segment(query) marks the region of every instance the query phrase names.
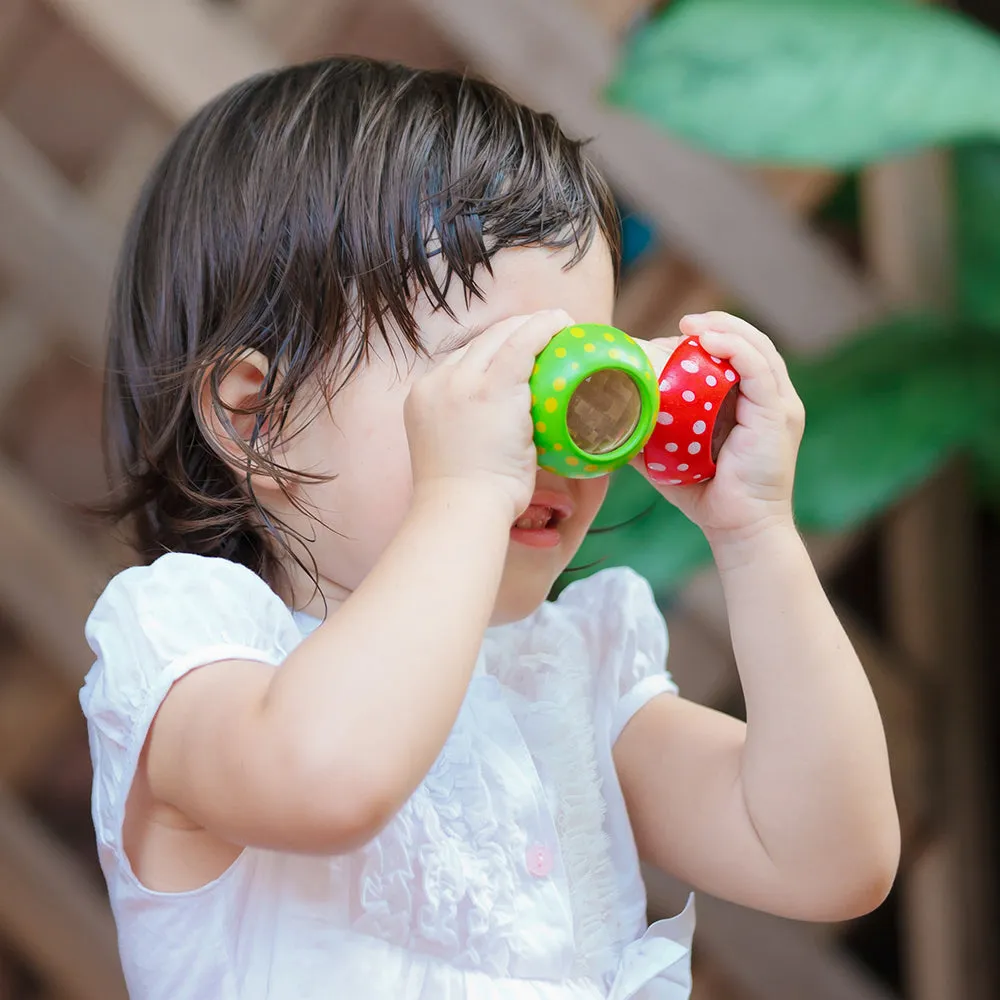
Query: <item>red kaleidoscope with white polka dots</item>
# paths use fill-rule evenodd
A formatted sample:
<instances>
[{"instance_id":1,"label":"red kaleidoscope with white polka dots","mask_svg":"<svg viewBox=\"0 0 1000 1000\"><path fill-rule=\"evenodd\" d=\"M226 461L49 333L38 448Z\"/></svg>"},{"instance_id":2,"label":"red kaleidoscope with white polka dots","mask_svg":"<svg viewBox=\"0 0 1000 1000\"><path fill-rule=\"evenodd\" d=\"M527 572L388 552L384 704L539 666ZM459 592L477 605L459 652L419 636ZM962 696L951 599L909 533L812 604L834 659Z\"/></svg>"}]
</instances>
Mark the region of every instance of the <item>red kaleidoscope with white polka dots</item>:
<instances>
[{"instance_id":1,"label":"red kaleidoscope with white polka dots","mask_svg":"<svg viewBox=\"0 0 1000 1000\"><path fill-rule=\"evenodd\" d=\"M696 338L688 338L673 352L660 376L660 408L655 429L643 451L645 466L652 481L665 485L687 485L702 482L714 476L719 452L734 424L739 376L728 362L709 354Z\"/></svg>"}]
</instances>

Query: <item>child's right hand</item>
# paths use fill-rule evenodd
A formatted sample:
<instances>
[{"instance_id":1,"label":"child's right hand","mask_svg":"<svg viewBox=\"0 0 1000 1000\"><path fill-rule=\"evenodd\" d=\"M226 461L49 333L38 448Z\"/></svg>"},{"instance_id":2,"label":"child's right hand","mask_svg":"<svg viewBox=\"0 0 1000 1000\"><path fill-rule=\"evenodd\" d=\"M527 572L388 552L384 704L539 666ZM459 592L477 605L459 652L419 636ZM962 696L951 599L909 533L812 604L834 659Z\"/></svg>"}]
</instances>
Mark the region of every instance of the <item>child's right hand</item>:
<instances>
[{"instance_id":1,"label":"child's right hand","mask_svg":"<svg viewBox=\"0 0 1000 1000\"><path fill-rule=\"evenodd\" d=\"M529 381L537 356L558 331L574 322L563 310L550 310L526 316L514 316L492 325L465 347L455 351L413 384L403 412L410 449L415 493L436 484L467 483L482 485L508 505L511 524L529 504L535 485L537 454L533 439Z\"/></svg>"}]
</instances>

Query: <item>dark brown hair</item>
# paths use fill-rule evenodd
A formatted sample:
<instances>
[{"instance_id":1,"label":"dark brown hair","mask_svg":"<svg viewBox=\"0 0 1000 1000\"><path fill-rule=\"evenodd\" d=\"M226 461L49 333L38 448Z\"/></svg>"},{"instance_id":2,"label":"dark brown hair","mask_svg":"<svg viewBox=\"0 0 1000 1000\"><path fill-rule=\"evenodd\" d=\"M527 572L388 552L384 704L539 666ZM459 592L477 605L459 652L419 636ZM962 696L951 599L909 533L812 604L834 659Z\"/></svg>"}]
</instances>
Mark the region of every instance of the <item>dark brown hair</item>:
<instances>
[{"instance_id":1,"label":"dark brown hair","mask_svg":"<svg viewBox=\"0 0 1000 1000\"><path fill-rule=\"evenodd\" d=\"M332 393L364 362L369 338L397 332L410 347L421 350L411 305L421 292L442 309L451 283L459 280L467 298L481 295L475 275L502 248L532 245L574 249L574 264L599 232L611 247L617 275L620 248L617 213L610 192L575 140L566 137L552 116L529 110L492 85L450 73L420 71L358 58L333 59L256 76L220 95L179 131L145 185L125 236L112 300L105 405L105 438L114 494L105 511L117 519L129 518L140 555L149 562L167 550L222 556L243 564L273 584L290 551L284 526L274 522L255 498L248 472L261 467L287 485L307 478L272 461L269 446L284 429L292 399L307 378L328 370ZM199 395L208 375L215 412L233 430L217 393L221 377L245 347L266 355L271 373L252 412L258 431L245 446L246 465L242 473L221 455L199 422Z\"/></svg>"}]
</instances>

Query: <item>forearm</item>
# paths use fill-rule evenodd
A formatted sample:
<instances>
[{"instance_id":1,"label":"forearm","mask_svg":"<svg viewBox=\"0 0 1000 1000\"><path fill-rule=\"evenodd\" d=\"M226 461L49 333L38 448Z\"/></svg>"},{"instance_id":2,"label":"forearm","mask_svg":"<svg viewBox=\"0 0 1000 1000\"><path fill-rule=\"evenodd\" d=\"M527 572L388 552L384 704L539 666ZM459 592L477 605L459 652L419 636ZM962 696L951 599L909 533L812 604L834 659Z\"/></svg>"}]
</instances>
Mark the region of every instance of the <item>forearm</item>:
<instances>
[{"instance_id":1,"label":"forearm","mask_svg":"<svg viewBox=\"0 0 1000 1000\"><path fill-rule=\"evenodd\" d=\"M746 700L747 728L740 769L740 782L746 810L763 845L776 867L797 877L835 881L862 865L893 865L898 846L898 830L883 729L876 702L861 665L821 586L801 539L791 526L781 525L734 544L714 546L726 594L733 642Z\"/></svg>"},{"instance_id":2,"label":"forearm","mask_svg":"<svg viewBox=\"0 0 1000 1000\"><path fill-rule=\"evenodd\" d=\"M279 742L291 743L305 770L321 779L325 771L342 787L345 767L352 773L351 784L389 810L403 803L436 759L459 711L494 604L508 544L509 523L504 507L475 485L451 484L416 494L411 512L387 550L354 594L286 659L271 685L262 714L263 723Z\"/></svg>"}]
</instances>

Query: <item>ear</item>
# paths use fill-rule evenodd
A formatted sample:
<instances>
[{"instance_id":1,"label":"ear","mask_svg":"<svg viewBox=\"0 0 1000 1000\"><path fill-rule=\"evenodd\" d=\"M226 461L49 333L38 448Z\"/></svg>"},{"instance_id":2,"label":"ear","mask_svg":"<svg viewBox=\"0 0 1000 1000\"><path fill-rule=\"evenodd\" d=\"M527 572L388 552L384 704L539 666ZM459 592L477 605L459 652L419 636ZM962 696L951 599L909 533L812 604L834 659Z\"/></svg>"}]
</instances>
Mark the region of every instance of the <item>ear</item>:
<instances>
[{"instance_id":1,"label":"ear","mask_svg":"<svg viewBox=\"0 0 1000 1000\"><path fill-rule=\"evenodd\" d=\"M266 427L257 431L259 417L255 410L264 388L269 369L268 359L257 350L247 349L239 353L223 370L219 361L210 368L202 381L198 400L200 425L213 446L241 478L247 474L247 456L243 446L253 446L266 432ZM255 485L265 486L274 481L268 475L254 472ZM213 398L212 377L218 378L218 399Z\"/></svg>"}]
</instances>

